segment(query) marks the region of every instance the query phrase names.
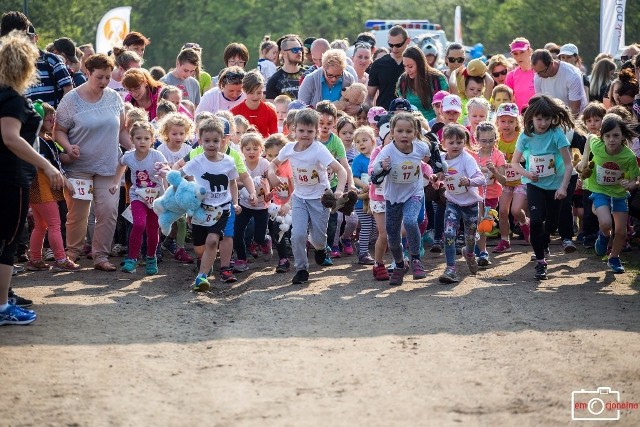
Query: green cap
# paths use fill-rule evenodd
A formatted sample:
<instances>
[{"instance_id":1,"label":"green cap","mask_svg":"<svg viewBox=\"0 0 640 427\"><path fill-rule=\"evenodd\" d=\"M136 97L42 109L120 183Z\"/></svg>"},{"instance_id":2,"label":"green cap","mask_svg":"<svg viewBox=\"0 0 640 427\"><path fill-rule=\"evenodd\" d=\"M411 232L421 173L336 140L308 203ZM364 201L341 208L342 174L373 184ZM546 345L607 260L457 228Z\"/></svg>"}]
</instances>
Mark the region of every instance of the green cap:
<instances>
[{"instance_id":1,"label":"green cap","mask_svg":"<svg viewBox=\"0 0 640 427\"><path fill-rule=\"evenodd\" d=\"M43 101L41 100L37 100L33 102L33 107L36 112L40 115L43 120L45 116L45 112L44 109L42 105Z\"/></svg>"}]
</instances>

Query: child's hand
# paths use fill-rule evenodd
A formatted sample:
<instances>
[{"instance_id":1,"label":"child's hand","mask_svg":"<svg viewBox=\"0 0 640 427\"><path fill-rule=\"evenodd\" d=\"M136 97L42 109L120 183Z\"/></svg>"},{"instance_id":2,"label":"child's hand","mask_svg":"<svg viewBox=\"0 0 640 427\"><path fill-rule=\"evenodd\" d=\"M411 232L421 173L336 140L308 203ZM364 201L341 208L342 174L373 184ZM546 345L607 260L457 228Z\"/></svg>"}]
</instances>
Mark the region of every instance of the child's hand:
<instances>
[{"instance_id":1,"label":"child's hand","mask_svg":"<svg viewBox=\"0 0 640 427\"><path fill-rule=\"evenodd\" d=\"M249 199L249 201L252 206L256 206L257 204L257 198L255 194L250 194Z\"/></svg>"},{"instance_id":2,"label":"child's hand","mask_svg":"<svg viewBox=\"0 0 640 427\"><path fill-rule=\"evenodd\" d=\"M75 190L73 186L69 180L65 177L64 178L64 188L71 196L75 195Z\"/></svg>"},{"instance_id":3,"label":"child's hand","mask_svg":"<svg viewBox=\"0 0 640 427\"><path fill-rule=\"evenodd\" d=\"M469 181L468 177L461 177L459 181L460 186L464 186L466 187L470 185L470 179Z\"/></svg>"},{"instance_id":4,"label":"child's hand","mask_svg":"<svg viewBox=\"0 0 640 427\"><path fill-rule=\"evenodd\" d=\"M337 190L335 191L334 192L335 198L338 199L341 197L342 197L343 193L342 191Z\"/></svg>"},{"instance_id":5,"label":"child's hand","mask_svg":"<svg viewBox=\"0 0 640 427\"><path fill-rule=\"evenodd\" d=\"M626 179L621 179L619 182L626 190L631 191L635 189L636 187L637 186L635 181L631 181Z\"/></svg>"},{"instance_id":6,"label":"child's hand","mask_svg":"<svg viewBox=\"0 0 640 427\"><path fill-rule=\"evenodd\" d=\"M278 215L285 216L291 211L291 205L290 207L289 203L285 203L285 204L281 206L278 212Z\"/></svg>"},{"instance_id":7,"label":"child's hand","mask_svg":"<svg viewBox=\"0 0 640 427\"><path fill-rule=\"evenodd\" d=\"M390 168L390 157L387 157L381 161L381 164L384 170L389 170Z\"/></svg>"},{"instance_id":8,"label":"child's hand","mask_svg":"<svg viewBox=\"0 0 640 427\"><path fill-rule=\"evenodd\" d=\"M239 215L242 211L242 207L240 205L236 204L234 204L233 207L236 215Z\"/></svg>"},{"instance_id":9,"label":"child's hand","mask_svg":"<svg viewBox=\"0 0 640 427\"><path fill-rule=\"evenodd\" d=\"M109 187L109 191L111 194L115 194L118 190L119 192L120 185L119 181L118 183L114 183Z\"/></svg>"},{"instance_id":10,"label":"child's hand","mask_svg":"<svg viewBox=\"0 0 640 427\"><path fill-rule=\"evenodd\" d=\"M77 160L79 158L80 154L80 150L79 146L75 145L71 145L71 151L68 153L67 153L71 161Z\"/></svg>"},{"instance_id":11,"label":"child's hand","mask_svg":"<svg viewBox=\"0 0 640 427\"><path fill-rule=\"evenodd\" d=\"M528 180L529 179L533 182L538 182L539 178L540 177L536 174L529 172L528 172L526 176L527 176ZM566 197L566 194L565 195Z\"/></svg>"},{"instance_id":12,"label":"child's hand","mask_svg":"<svg viewBox=\"0 0 640 427\"><path fill-rule=\"evenodd\" d=\"M555 195L555 199L558 200L560 200L565 199L567 195L567 191L566 188L561 187L556 191Z\"/></svg>"},{"instance_id":13,"label":"child's hand","mask_svg":"<svg viewBox=\"0 0 640 427\"><path fill-rule=\"evenodd\" d=\"M495 174L496 172L496 168L492 161L488 161L486 164L486 168L491 172Z\"/></svg>"}]
</instances>

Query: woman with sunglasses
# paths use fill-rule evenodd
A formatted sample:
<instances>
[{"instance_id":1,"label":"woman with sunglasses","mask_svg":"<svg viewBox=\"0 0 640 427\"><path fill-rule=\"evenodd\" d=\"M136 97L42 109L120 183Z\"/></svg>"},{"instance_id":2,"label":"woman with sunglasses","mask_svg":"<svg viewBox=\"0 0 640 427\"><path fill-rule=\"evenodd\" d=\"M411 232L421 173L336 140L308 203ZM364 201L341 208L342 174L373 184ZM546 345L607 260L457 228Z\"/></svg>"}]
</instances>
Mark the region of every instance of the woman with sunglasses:
<instances>
[{"instance_id":1,"label":"woman with sunglasses","mask_svg":"<svg viewBox=\"0 0 640 427\"><path fill-rule=\"evenodd\" d=\"M372 52L371 45L367 43L363 42L359 42L355 44L352 58L353 64L353 68L356 70L358 82L367 85L369 79L369 75L366 70L369 68L373 61L372 58Z\"/></svg>"},{"instance_id":2,"label":"woman with sunglasses","mask_svg":"<svg viewBox=\"0 0 640 427\"><path fill-rule=\"evenodd\" d=\"M324 100L332 102L339 100L341 96L343 88L350 86L355 82L355 77L349 73L345 73L345 69L347 65L347 60L345 52L340 49L328 49L322 56L322 66L306 76L299 88L298 99L306 104L315 106L317 103ZM351 112L347 111L348 114L356 114L357 111Z\"/></svg>"},{"instance_id":3,"label":"woman with sunglasses","mask_svg":"<svg viewBox=\"0 0 640 427\"><path fill-rule=\"evenodd\" d=\"M448 91L449 87L446 78L443 73L429 66L421 49L416 46L410 46L404 52L402 56L405 71L398 80L396 92L397 96L406 99L420 111L427 120L435 119L436 115L432 105L433 95L440 90Z\"/></svg>"},{"instance_id":4,"label":"woman with sunglasses","mask_svg":"<svg viewBox=\"0 0 640 427\"><path fill-rule=\"evenodd\" d=\"M128 102L135 107L139 107L147 111L150 121L155 119L158 99L163 84L153 79L147 70L140 68L134 68L125 72L122 81L122 85L128 92L125 98L125 102Z\"/></svg>"},{"instance_id":5,"label":"woman with sunglasses","mask_svg":"<svg viewBox=\"0 0 640 427\"><path fill-rule=\"evenodd\" d=\"M207 91L202 97L201 101L196 110L196 115L202 111L207 111L214 114L222 110L227 111L244 101L247 95L242 91L242 80L245 75L244 70L238 66L233 66L224 69L219 73L217 86Z\"/></svg>"},{"instance_id":6,"label":"woman with sunglasses","mask_svg":"<svg viewBox=\"0 0 640 427\"><path fill-rule=\"evenodd\" d=\"M444 71L445 76L449 79L454 71L458 68L462 67L465 61L465 54L464 49L462 45L458 43L452 43L447 46L445 54L445 64L447 68Z\"/></svg>"},{"instance_id":7,"label":"woman with sunglasses","mask_svg":"<svg viewBox=\"0 0 640 427\"><path fill-rule=\"evenodd\" d=\"M494 81L496 86L500 84L504 84L507 75L511 68L511 66L509 62L505 56L501 54L496 55L492 56L487 65L488 71L492 77Z\"/></svg>"}]
</instances>

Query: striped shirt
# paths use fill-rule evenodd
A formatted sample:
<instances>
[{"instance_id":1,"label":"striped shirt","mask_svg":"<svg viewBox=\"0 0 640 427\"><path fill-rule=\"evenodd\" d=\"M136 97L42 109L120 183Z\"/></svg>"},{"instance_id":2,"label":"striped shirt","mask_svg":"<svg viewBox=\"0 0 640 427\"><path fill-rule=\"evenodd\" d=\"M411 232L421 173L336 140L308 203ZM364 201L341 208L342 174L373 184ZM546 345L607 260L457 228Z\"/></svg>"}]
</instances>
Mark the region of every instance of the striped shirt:
<instances>
[{"instance_id":1,"label":"striped shirt","mask_svg":"<svg viewBox=\"0 0 640 427\"><path fill-rule=\"evenodd\" d=\"M38 72L38 83L30 87L27 91L27 97L33 101L40 100L48 103L56 108L64 95L63 88L69 85L73 85L73 79L63 61L56 55L40 50L40 56L37 61L36 65Z\"/></svg>"}]
</instances>

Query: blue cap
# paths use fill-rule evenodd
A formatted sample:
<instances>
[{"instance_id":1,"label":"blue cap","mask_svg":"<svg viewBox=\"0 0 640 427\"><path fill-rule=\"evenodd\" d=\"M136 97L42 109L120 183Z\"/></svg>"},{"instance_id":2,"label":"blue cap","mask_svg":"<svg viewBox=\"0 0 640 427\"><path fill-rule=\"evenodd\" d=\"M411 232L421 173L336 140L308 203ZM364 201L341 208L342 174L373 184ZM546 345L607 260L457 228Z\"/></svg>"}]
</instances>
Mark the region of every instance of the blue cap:
<instances>
[{"instance_id":1,"label":"blue cap","mask_svg":"<svg viewBox=\"0 0 640 427\"><path fill-rule=\"evenodd\" d=\"M216 116L217 120L218 119L222 122L224 130L224 135L230 135L230 125L229 121L225 118L221 116Z\"/></svg>"}]
</instances>

